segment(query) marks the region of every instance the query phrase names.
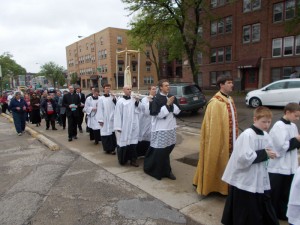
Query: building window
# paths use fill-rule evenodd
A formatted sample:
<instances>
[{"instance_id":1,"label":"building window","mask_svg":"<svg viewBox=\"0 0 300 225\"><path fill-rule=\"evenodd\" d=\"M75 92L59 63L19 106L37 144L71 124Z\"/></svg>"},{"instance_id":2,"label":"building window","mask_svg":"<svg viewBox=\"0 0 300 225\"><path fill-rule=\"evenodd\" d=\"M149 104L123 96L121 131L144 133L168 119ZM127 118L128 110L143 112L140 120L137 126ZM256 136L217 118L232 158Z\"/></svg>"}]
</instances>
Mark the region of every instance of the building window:
<instances>
[{"instance_id":1,"label":"building window","mask_svg":"<svg viewBox=\"0 0 300 225\"><path fill-rule=\"evenodd\" d=\"M292 72L296 70L296 71L300 71L300 64L299 66L293 67L289 66L285 67L281 67L271 68L271 79L272 81L276 81L282 79L287 79L291 77L289 76L293 73Z\"/></svg>"},{"instance_id":2,"label":"building window","mask_svg":"<svg viewBox=\"0 0 300 225\"><path fill-rule=\"evenodd\" d=\"M243 27L243 43L246 44L244 43L256 42L260 41L260 25L258 22L257 24L249 25Z\"/></svg>"},{"instance_id":3,"label":"building window","mask_svg":"<svg viewBox=\"0 0 300 225\"><path fill-rule=\"evenodd\" d=\"M285 3L285 18L286 20L291 19L295 16L295 0L287 0Z\"/></svg>"},{"instance_id":4,"label":"building window","mask_svg":"<svg viewBox=\"0 0 300 225\"><path fill-rule=\"evenodd\" d=\"M118 71L121 72L123 71L123 66L119 64L118 67Z\"/></svg>"},{"instance_id":5,"label":"building window","mask_svg":"<svg viewBox=\"0 0 300 225\"><path fill-rule=\"evenodd\" d=\"M146 65L146 71L149 72L151 71L151 65Z\"/></svg>"},{"instance_id":6,"label":"building window","mask_svg":"<svg viewBox=\"0 0 300 225\"><path fill-rule=\"evenodd\" d=\"M272 48L272 57L280 57L282 54L282 39L280 38L276 39L273 39Z\"/></svg>"},{"instance_id":7,"label":"building window","mask_svg":"<svg viewBox=\"0 0 300 225\"><path fill-rule=\"evenodd\" d=\"M150 51L148 50L146 50L146 57L149 58L150 58Z\"/></svg>"},{"instance_id":8,"label":"building window","mask_svg":"<svg viewBox=\"0 0 300 225\"><path fill-rule=\"evenodd\" d=\"M252 42L256 42L260 41L260 24L253 24L252 27Z\"/></svg>"},{"instance_id":9,"label":"building window","mask_svg":"<svg viewBox=\"0 0 300 225\"><path fill-rule=\"evenodd\" d=\"M132 71L135 72L136 72L136 64L132 64Z\"/></svg>"},{"instance_id":10,"label":"building window","mask_svg":"<svg viewBox=\"0 0 300 225\"><path fill-rule=\"evenodd\" d=\"M251 26L249 25L245 26L243 28L243 43L249 43L250 41L250 30Z\"/></svg>"},{"instance_id":11,"label":"building window","mask_svg":"<svg viewBox=\"0 0 300 225\"><path fill-rule=\"evenodd\" d=\"M222 18L220 21L219 20L217 24L218 28L217 27L218 34L223 34L224 32L224 21Z\"/></svg>"},{"instance_id":12,"label":"building window","mask_svg":"<svg viewBox=\"0 0 300 225\"><path fill-rule=\"evenodd\" d=\"M217 7L225 5L224 4L229 2L229 0L211 0L210 4L212 8L216 8Z\"/></svg>"},{"instance_id":13,"label":"building window","mask_svg":"<svg viewBox=\"0 0 300 225\"><path fill-rule=\"evenodd\" d=\"M153 76L146 76L148 77L144 77L144 84L153 84L154 82Z\"/></svg>"},{"instance_id":14,"label":"building window","mask_svg":"<svg viewBox=\"0 0 300 225\"><path fill-rule=\"evenodd\" d=\"M226 62L232 61L231 60L232 56L231 50L231 46L226 46L228 47L220 47L216 49L216 48L211 49L211 54L210 63L224 63L224 57Z\"/></svg>"},{"instance_id":15,"label":"building window","mask_svg":"<svg viewBox=\"0 0 300 225\"><path fill-rule=\"evenodd\" d=\"M117 44L122 44L122 36L117 36Z\"/></svg>"},{"instance_id":16,"label":"building window","mask_svg":"<svg viewBox=\"0 0 300 225\"><path fill-rule=\"evenodd\" d=\"M103 45L103 37L100 37L100 45Z\"/></svg>"},{"instance_id":17,"label":"building window","mask_svg":"<svg viewBox=\"0 0 300 225\"><path fill-rule=\"evenodd\" d=\"M217 34L222 34L232 32L232 16L228 16L230 17L221 18L220 20L211 22L211 35L213 36Z\"/></svg>"},{"instance_id":18,"label":"building window","mask_svg":"<svg viewBox=\"0 0 300 225\"><path fill-rule=\"evenodd\" d=\"M211 34L212 36L217 34L217 22L211 22Z\"/></svg>"},{"instance_id":19,"label":"building window","mask_svg":"<svg viewBox=\"0 0 300 225\"><path fill-rule=\"evenodd\" d=\"M203 36L203 28L204 27L200 26L198 28L198 36L201 37Z\"/></svg>"},{"instance_id":20,"label":"building window","mask_svg":"<svg viewBox=\"0 0 300 225\"><path fill-rule=\"evenodd\" d=\"M107 58L107 50L104 50L104 58Z\"/></svg>"},{"instance_id":21,"label":"building window","mask_svg":"<svg viewBox=\"0 0 300 225\"><path fill-rule=\"evenodd\" d=\"M232 59L232 53L231 46L227 46L226 48L225 46L225 60L226 62L230 62Z\"/></svg>"},{"instance_id":22,"label":"building window","mask_svg":"<svg viewBox=\"0 0 300 225\"><path fill-rule=\"evenodd\" d=\"M198 64L202 64L203 57L203 53L199 51L198 53L197 51L197 62Z\"/></svg>"},{"instance_id":23,"label":"building window","mask_svg":"<svg viewBox=\"0 0 300 225\"><path fill-rule=\"evenodd\" d=\"M225 32L227 33L232 32L232 16L228 16L230 17L226 17L225 20Z\"/></svg>"},{"instance_id":24,"label":"building window","mask_svg":"<svg viewBox=\"0 0 300 225\"><path fill-rule=\"evenodd\" d=\"M293 55L293 49L294 41L294 37L292 36L290 37L285 37L284 39L283 54L285 56L289 56Z\"/></svg>"},{"instance_id":25,"label":"building window","mask_svg":"<svg viewBox=\"0 0 300 225\"><path fill-rule=\"evenodd\" d=\"M218 63L224 62L224 48L218 48Z\"/></svg>"},{"instance_id":26,"label":"building window","mask_svg":"<svg viewBox=\"0 0 300 225\"><path fill-rule=\"evenodd\" d=\"M292 19L295 15L295 0L288 0L286 1L277 3L273 5L273 22L280 22L284 20Z\"/></svg>"},{"instance_id":27,"label":"building window","mask_svg":"<svg viewBox=\"0 0 300 225\"><path fill-rule=\"evenodd\" d=\"M243 0L243 10L244 14L246 12L254 11L257 10L261 8L261 0Z\"/></svg>"},{"instance_id":28,"label":"building window","mask_svg":"<svg viewBox=\"0 0 300 225\"><path fill-rule=\"evenodd\" d=\"M299 35L295 37L295 53L296 55L300 55L300 35Z\"/></svg>"},{"instance_id":29,"label":"building window","mask_svg":"<svg viewBox=\"0 0 300 225\"><path fill-rule=\"evenodd\" d=\"M217 54L216 49L211 49L211 61L210 59L211 63L216 63L216 52Z\"/></svg>"}]
</instances>

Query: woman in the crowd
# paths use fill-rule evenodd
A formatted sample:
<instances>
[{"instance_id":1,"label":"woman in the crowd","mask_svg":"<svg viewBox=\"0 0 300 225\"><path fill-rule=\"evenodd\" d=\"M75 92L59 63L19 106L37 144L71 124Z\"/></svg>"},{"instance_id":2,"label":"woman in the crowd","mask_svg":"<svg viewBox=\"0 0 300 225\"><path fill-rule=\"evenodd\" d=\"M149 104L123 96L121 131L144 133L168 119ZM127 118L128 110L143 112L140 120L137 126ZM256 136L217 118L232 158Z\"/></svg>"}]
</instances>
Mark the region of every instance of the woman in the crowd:
<instances>
[{"instance_id":1,"label":"woman in the crowd","mask_svg":"<svg viewBox=\"0 0 300 225\"><path fill-rule=\"evenodd\" d=\"M40 99L38 95L37 97L37 93L33 93L32 96L31 101L30 99L30 104L32 108L31 115L31 120L32 124L36 124L37 127L40 126L41 122L40 109Z\"/></svg>"},{"instance_id":2,"label":"woman in the crowd","mask_svg":"<svg viewBox=\"0 0 300 225\"><path fill-rule=\"evenodd\" d=\"M0 103L2 108L2 112L6 114L6 112L8 108L8 103L7 96L4 92L2 96L0 96Z\"/></svg>"},{"instance_id":3,"label":"woman in the crowd","mask_svg":"<svg viewBox=\"0 0 300 225\"><path fill-rule=\"evenodd\" d=\"M16 92L14 98L11 99L10 103L9 108L12 112L15 128L18 134L20 137L25 130L25 115L27 107L27 105L26 101L22 98L21 99L21 94L20 92Z\"/></svg>"},{"instance_id":4,"label":"woman in the crowd","mask_svg":"<svg viewBox=\"0 0 300 225\"><path fill-rule=\"evenodd\" d=\"M31 112L32 110L30 102L30 95L26 93L24 96L24 99L27 104L28 107L27 108L25 114L25 121L27 122L31 122Z\"/></svg>"}]
</instances>

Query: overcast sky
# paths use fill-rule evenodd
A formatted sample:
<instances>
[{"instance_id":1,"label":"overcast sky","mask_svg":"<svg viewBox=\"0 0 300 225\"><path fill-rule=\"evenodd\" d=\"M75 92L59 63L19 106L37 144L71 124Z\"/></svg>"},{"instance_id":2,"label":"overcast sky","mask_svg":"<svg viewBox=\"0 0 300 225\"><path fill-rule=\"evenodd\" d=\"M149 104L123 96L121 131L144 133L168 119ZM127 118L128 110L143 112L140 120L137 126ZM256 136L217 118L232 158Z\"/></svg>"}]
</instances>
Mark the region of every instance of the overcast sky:
<instances>
[{"instance_id":1,"label":"overcast sky","mask_svg":"<svg viewBox=\"0 0 300 225\"><path fill-rule=\"evenodd\" d=\"M48 62L52 61L66 69L66 58L65 47L79 40L77 35L87 36L97 32L108 27L115 27L128 29L129 18L127 17L128 11L123 10L126 6L119 0L0 0L1 5L0 16L0 56L5 52L12 54L14 60L29 72L39 72L41 65Z\"/></svg>"}]
</instances>

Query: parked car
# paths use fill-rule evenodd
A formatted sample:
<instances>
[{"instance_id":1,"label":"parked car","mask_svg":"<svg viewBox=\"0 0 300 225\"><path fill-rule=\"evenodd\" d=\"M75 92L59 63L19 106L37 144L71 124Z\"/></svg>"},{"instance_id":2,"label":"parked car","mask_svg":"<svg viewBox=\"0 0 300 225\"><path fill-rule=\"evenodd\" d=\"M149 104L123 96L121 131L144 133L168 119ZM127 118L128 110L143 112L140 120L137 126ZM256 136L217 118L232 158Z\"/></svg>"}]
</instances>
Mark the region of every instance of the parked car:
<instances>
[{"instance_id":1,"label":"parked car","mask_svg":"<svg viewBox=\"0 0 300 225\"><path fill-rule=\"evenodd\" d=\"M181 110L182 111L187 111L196 112L201 108L206 105L206 98L201 89L198 85L189 83L170 83L170 94L175 96L176 97Z\"/></svg>"},{"instance_id":2,"label":"parked car","mask_svg":"<svg viewBox=\"0 0 300 225\"><path fill-rule=\"evenodd\" d=\"M262 88L257 90L251 91L247 94L245 100L247 105L248 105L255 108L262 105L267 106L284 106L289 103L291 102L295 102L299 103L300 101L300 81L299 77L294 79L289 79L279 80L269 84Z\"/></svg>"}]
</instances>

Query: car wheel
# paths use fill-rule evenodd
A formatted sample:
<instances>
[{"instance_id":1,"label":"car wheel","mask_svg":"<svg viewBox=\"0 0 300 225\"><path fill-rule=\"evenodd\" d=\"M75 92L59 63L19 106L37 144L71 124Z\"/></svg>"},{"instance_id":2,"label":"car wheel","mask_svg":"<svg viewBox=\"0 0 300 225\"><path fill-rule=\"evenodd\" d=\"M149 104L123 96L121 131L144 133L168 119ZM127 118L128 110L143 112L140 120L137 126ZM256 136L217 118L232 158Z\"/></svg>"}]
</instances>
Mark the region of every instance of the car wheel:
<instances>
[{"instance_id":1,"label":"car wheel","mask_svg":"<svg viewBox=\"0 0 300 225\"><path fill-rule=\"evenodd\" d=\"M250 101L250 106L254 108L256 108L260 106L261 106L262 103L261 103L260 99L259 99L255 97L253 98L251 98Z\"/></svg>"}]
</instances>

